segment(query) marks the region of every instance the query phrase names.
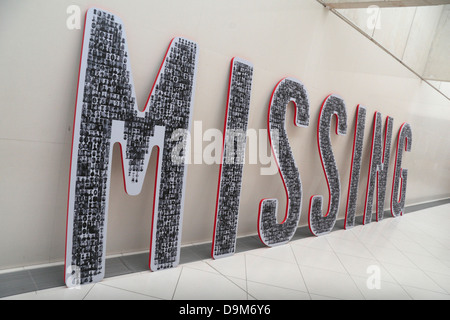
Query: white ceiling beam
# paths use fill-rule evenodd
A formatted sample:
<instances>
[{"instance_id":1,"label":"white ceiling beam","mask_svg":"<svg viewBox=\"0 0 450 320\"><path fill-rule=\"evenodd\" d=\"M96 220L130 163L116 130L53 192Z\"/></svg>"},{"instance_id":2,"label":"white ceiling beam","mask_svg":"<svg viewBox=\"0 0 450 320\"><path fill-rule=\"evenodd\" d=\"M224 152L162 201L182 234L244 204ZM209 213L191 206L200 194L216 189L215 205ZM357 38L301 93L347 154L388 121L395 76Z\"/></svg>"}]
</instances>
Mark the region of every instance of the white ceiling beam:
<instances>
[{"instance_id":1,"label":"white ceiling beam","mask_svg":"<svg viewBox=\"0 0 450 320\"><path fill-rule=\"evenodd\" d=\"M450 4L450 0L377 0L379 1L373 0L319 0L322 4L330 8L339 9L364 8L371 6L386 7L401 7L420 6L441 5Z\"/></svg>"}]
</instances>

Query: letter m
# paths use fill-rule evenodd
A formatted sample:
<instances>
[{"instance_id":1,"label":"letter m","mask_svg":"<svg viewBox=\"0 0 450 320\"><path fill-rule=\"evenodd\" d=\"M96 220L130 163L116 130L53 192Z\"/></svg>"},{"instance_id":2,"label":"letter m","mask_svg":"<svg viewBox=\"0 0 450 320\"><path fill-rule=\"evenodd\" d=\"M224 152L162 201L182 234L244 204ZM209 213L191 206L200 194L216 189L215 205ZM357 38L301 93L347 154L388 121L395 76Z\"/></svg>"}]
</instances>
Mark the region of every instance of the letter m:
<instances>
[{"instance_id":1,"label":"letter m","mask_svg":"<svg viewBox=\"0 0 450 320\"><path fill-rule=\"evenodd\" d=\"M186 167L185 161L172 162L171 156L173 148L181 143L170 138L175 130L189 130L190 126L194 94L198 52L197 44L187 39L176 38L171 41L143 111L139 111L136 101L123 22L117 16L92 7L86 14L84 36L81 56L74 124L68 201L65 266L77 266L80 273L81 284L100 281L105 275L105 255L112 152L114 143L120 143L125 190L131 196L140 193L153 146L157 151L157 161L151 230L149 267L153 271L176 266L179 261ZM66 271L65 280L72 276Z\"/></svg>"}]
</instances>

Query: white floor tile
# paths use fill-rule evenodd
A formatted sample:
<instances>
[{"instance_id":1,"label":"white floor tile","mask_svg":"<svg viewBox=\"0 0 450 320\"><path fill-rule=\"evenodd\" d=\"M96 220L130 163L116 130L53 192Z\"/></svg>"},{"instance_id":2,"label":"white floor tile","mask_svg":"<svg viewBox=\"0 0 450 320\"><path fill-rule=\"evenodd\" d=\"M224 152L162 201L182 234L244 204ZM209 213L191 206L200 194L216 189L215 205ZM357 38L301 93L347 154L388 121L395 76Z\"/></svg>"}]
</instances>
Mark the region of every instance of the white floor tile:
<instances>
[{"instance_id":1,"label":"white floor tile","mask_svg":"<svg viewBox=\"0 0 450 320\"><path fill-rule=\"evenodd\" d=\"M185 267L199 270L213 273L220 274L220 272L215 268L214 268L209 264L210 260L203 260L199 261L183 264L180 266Z\"/></svg>"},{"instance_id":2,"label":"white floor tile","mask_svg":"<svg viewBox=\"0 0 450 320\"><path fill-rule=\"evenodd\" d=\"M435 257L431 256L426 256L419 254L415 254L408 252L404 252L404 253L416 266L425 271L428 271L443 274L449 276L450 276L450 267L445 264L439 259Z\"/></svg>"},{"instance_id":3,"label":"white floor tile","mask_svg":"<svg viewBox=\"0 0 450 320\"><path fill-rule=\"evenodd\" d=\"M375 259L370 259L357 257L338 253L337 255L340 261L348 273L353 276L368 277L374 273L373 268L380 268L374 270L379 271L381 281L390 282L397 282L390 275L387 270L383 267L379 261Z\"/></svg>"},{"instance_id":4,"label":"white floor tile","mask_svg":"<svg viewBox=\"0 0 450 320\"><path fill-rule=\"evenodd\" d=\"M434 256L438 258L443 262L450 262L450 249L449 249L444 246L440 244L436 244L438 245L427 245L426 247L427 251L431 253Z\"/></svg>"},{"instance_id":5,"label":"white floor tile","mask_svg":"<svg viewBox=\"0 0 450 320\"><path fill-rule=\"evenodd\" d=\"M369 250L360 242L350 240L338 238L328 237L327 239L334 252L339 253L350 255L363 258L373 258L373 256Z\"/></svg>"},{"instance_id":6,"label":"white floor tile","mask_svg":"<svg viewBox=\"0 0 450 320\"><path fill-rule=\"evenodd\" d=\"M247 280L279 287L302 291L306 292L307 291L301 274L298 265L294 264L247 254L246 257Z\"/></svg>"},{"instance_id":7,"label":"white floor tile","mask_svg":"<svg viewBox=\"0 0 450 320\"><path fill-rule=\"evenodd\" d=\"M213 269L222 274L226 276L234 277L242 279L246 279L246 275L245 254L236 254L236 255L220 259L214 260L209 260L205 262Z\"/></svg>"},{"instance_id":8,"label":"white floor tile","mask_svg":"<svg viewBox=\"0 0 450 320\"><path fill-rule=\"evenodd\" d=\"M432 272L426 271L424 272L437 284L446 291L447 294L450 294L450 276Z\"/></svg>"},{"instance_id":9,"label":"white floor tile","mask_svg":"<svg viewBox=\"0 0 450 320\"><path fill-rule=\"evenodd\" d=\"M243 290L247 292L247 281L244 279L237 278L228 276L226 278L235 284Z\"/></svg>"},{"instance_id":10,"label":"white floor tile","mask_svg":"<svg viewBox=\"0 0 450 320\"><path fill-rule=\"evenodd\" d=\"M368 283L367 277L352 276L352 277L359 289L367 300L411 300L411 298L401 285L392 282L380 281L378 286L373 286L373 283Z\"/></svg>"},{"instance_id":11,"label":"white floor tile","mask_svg":"<svg viewBox=\"0 0 450 320\"><path fill-rule=\"evenodd\" d=\"M35 291L3 298L5 300L82 300L92 288L95 284L87 284L76 288L68 288L64 286L58 287L37 291Z\"/></svg>"},{"instance_id":12,"label":"white floor tile","mask_svg":"<svg viewBox=\"0 0 450 320\"><path fill-rule=\"evenodd\" d=\"M327 296L319 295L310 293L311 300L342 300L337 298Z\"/></svg>"},{"instance_id":13,"label":"white floor tile","mask_svg":"<svg viewBox=\"0 0 450 320\"><path fill-rule=\"evenodd\" d=\"M426 290L413 287L404 286L404 288L408 293L414 300L450 300L450 295L435 292Z\"/></svg>"},{"instance_id":14,"label":"white floor tile","mask_svg":"<svg viewBox=\"0 0 450 320\"><path fill-rule=\"evenodd\" d=\"M155 298L148 296L129 291L108 286L97 282L84 298L84 300L154 300Z\"/></svg>"},{"instance_id":15,"label":"white floor tile","mask_svg":"<svg viewBox=\"0 0 450 320\"><path fill-rule=\"evenodd\" d=\"M74 288L60 287L37 291L36 294L35 300L81 300L85 298L85 297L90 291L93 288L94 284L87 284L82 286Z\"/></svg>"},{"instance_id":16,"label":"white floor tile","mask_svg":"<svg viewBox=\"0 0 450 320\"><path fill-rule=\"evenodd\" d=\"M399 249L395 248L390 248L382 247L374 245L366 245L367 248L371 253L375 259L379 261L402 266L409 267L416 267Z\"/></svg>"},{"instance_id":17,"label":"white floor tile","mask_svg":"<svg viewBox=\"0 0 450 320\"><path fill-rule=\"evenodd\" d=\"M373 245L379 247L391 248L395 248L393 244L387 240L380 230L381 229L376 229L371 226L376 224L371 224L363 226L359 226L350 230L350 232L354 233L360 243L364 245Z\"/></svg>"},{"instance_id":18,"label":"white floor tile","mask_svg":"<svg viewBox=\"0 0 450 320\"><path fill-rule=\"evenodd\" d=\"M296 264L296 259L292 251L290 244L286 244L284 245L272 247L266 247L249 251L246 255L254 255L262 257L281 261Z\"/></svg>"},{"instance_id":19,"label":"white floor tile","mask_svg":"<svg viewBox=\"0 0 450 320\"><path fill-rule=\"evenodd\" d=\"M325 236L318 237L314 236L310 236L305 238L293 241L290 242L291 246L298 246L296 245L304 246L312 248L321 249L319 250L333 251L332 247L329 244Z\"/></svg>"},{"instance_id":20,"label":"white floor tile","mask_svg":"<svg viewBox=\"0 0 450 320\"><path fill-rule=\"evenodd\" d=\"M442 260L442 263L449 267L450 267L450 260Z\"/></svg>"},{"instance_id":21,"label":"white floor tile","mask_svg":"<svg viewBox=\"0 0 450 320\"><path fill-rule=\"evenodd\" d=\"M242 289L224 276L190 268L183 268L175 291L174 300L222 300L226 299L239 300L247 300L247 295L246 291Z\"/></svg>"},{"instance_id":22,"label":"white floor tile","mask_svg":"<svg viewBox=\"0 0 450 320\"><path fill-rule=\"evenodd\" d=\"M447 229L445 230L441 230L434 232L430 233L430 236L442 245L449 250L450 250L450 236L448 233L449 228L450 230L450 226L449 226L445 228Z\"/></svg>"},{"instance_id":23,"label":"white floor tile","mask_svg":"<svg viewBox=\"0 0 450 320\"><path fill-rule=\"evenodd\" d=\"M282 288L254 282L248 281L247 286L248 284L248 293L252 296L259 300L310 300L310 297L308 293L300 291L290 289Z\"/></svg>"},{"instance_id":24,"label":"white floor tile","mask_svg":"<svg viewBox=\"0 0 450 320\"><path fill-rule=\"evenodd\" d=\"M351 241L358 241L358 239L356 235L352 232L347 232L350 230L339 229L341 230L334 230L327 235L329 239L330 238L338 238Z\"/></svg>"},{"instance_id":25,"label":"white floor tile","mask_svg":"<svg viewBox=\"0 0 450 320\"><path fill-rule=\"evenodd\" d=\"M388 271L393 278L401 285L414 287L440 293L446 293L446 291L438 285L423 271L418 268L413 268L396 265L389 264L384 262L383 265Z\"/></svg>"},{"instance_id":26,"label":"white floor tile","mask_svg":"<svg viewBox=\"0 0 450 320\"><path fill-rule=\"evenodd\" d=\"M326 251L318 249L308 247L298 246L293 246L292 249L293 250L299 265L314 267L333 271L346 273L345 269L341 263L337 255L332 251Z\"/></svg>"},{"instance_id":27,"label":"white floor tile","mask_svg":"<svg viewBox=\"0 0 450 320\"><path fill-rule=\"evenodd\" d=\"M436 250L440 250L445 253L449 260L450 258L450 250L446 246L439 242L431 236L424 233L415 236L414 239L416 242L421 244L426 250L432 254L436 254L433 252Z\"/></svg>"},{"instance_id":28,"label":"white floor tile","mask_svg":"<svg viewBox=\"0 0 450 320\"><path fill-rule=\"evenodd\" d=\"M178 267L176 268L162 270L154 272L149 271L140 273L104 279L101 283L108 286L150 296L159 299L172 299L182 268Z\"/></svg>"},{"instance_id":29,"label":"white floor tile","mask_svg":"<svg viewBox=\"0 0 450 320\"><path fill-rule=\"evenodd\" d=\"M427 250L422 245L410 238L406 238L392 237L390 239L395 247L404 253L408 253L419 254L425 256L431 256L432 254Z\"/></svg>"},{"instance_id":30,"label":"white floor tile","mask_svg":"<svg viewBox=\"0 0 450 320\"><path fill-rule=\"evenodd\" d=\"M321 269L304 266L301 266L302 273L309 293L319 295L340 299L359 300L364 299L363 296L350 275Z\"/></svg>"}]
</instances>

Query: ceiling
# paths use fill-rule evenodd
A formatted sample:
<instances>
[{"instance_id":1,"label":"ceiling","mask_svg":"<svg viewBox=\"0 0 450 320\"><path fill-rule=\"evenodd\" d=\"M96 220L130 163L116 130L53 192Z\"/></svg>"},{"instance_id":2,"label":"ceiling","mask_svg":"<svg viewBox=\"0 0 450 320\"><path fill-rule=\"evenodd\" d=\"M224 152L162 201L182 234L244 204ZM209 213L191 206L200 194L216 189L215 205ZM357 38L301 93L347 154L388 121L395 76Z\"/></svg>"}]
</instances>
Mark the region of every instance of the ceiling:
<instances>
[{"instance_id":1,"label":"ceiling","mask_svg":"<svg viewBox=\"0 0 450 320\"><path fill-rule=\"evenodd\" d=\"M389 0L380 1L364 0L317 0L356 28L367 37L372 40L424 80L428 82L449 98L450 96L450 0L403 0L399 1Z\"/></svg>"}]
</instances>

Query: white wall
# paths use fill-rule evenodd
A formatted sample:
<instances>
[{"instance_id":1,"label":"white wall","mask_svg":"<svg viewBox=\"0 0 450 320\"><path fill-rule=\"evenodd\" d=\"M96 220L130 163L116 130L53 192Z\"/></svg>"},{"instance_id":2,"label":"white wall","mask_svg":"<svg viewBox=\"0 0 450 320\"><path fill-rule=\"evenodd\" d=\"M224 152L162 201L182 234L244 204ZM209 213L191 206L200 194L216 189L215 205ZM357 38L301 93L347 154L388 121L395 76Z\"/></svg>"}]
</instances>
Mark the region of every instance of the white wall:
<instances>
[{"instance_id":1,"label":"white wall","mask_svg":"<svg viewBox=\"0 0 450 320\"><path fill-rule=\"evenodd\" d=\"M443 9L438 25L436 34L434 38L425 70L423 75L428 79L432 79L450 82L450 64L448 64L450 52L450 5L446 5Z\"/></svg>"},{"instance_id":2,"label":"white wall","mask_svg":"<svg viewBox=\"0 0 450 320\"><path fill-rule=\"evenodd\" d=\"M338 11L360 28L364 32L371 37L399 59L419 74L423 74L428 61L428 58L436 32L438 24L445 7L444 5L434 6L380 8L340 9Z\"/></svg>"},{"instance_id":3,"label":"white wall","mask_svg":"<svg viewBox=\"0 0 450 320\"><path fill-rule=\"evenodd\" d=\"M120 15L125 23L138 102L143 107L170 39L180 35L197 41L200 47L200 55L193 121L202 121L203 129L214 128L222 129L230 59L237 55L253 62L255 69L250 113L249 128L265 129L268 104L274 85L285 76L295 76L304 83L309 93L311 108L311 124L309 128L295 128L289 120L287 128L304 187L301 225L307 224L307 212L310 196L322 193L328 202L327 189L316 146L316 123L321 104L329 93L338 93L347 103L349 128L347 136L331 137L341 176L342 191L340 217L344 214L352 145L355 107L364 103L368 111L361 183L358 202L359 215L363 204L370 149L371 117L376 110L394 117L394 136L403 122L410 122L413 130L413 151L404 157L404 166L409 169L407 205L450 197L449 100L420 80L378 47L315 1L271 0L168 0L164 1L146 0L123 1L119 0L72 1L50 0L3 0L0 4L0 156L0 269L63 260L71 140L82 30L69 30L66 26L67 6L75 4L81 7L83 24L86 8L95 5ZM107 250L108 254L148 250L154 173L149 169L141 196L129 197L123 191L120 157L116 151L113 159ZM188 169L183 234L183 244L211 241L219 165L190 165ZM264 197L279 197L280 209L284 207L284 189L279 176L259 176L260 165L245 165L239 222L239 235L256 234L258 202ZM392 149L391 167L389 171L387 192L389 200L395 154ZM293 109L288 108L288 120L293 118ZM154 156L149 166L155 165Z\"/></svg>"},{"instance_id":4,"label":"white wall","mask_svg":"<svg viewBox=\"0 0 450 320\"><path fill-rule=\"evenodd\" d=\"M450 53L450 5L445 5L410 7L387 7L379 8L375 6L364 8L336 10L384 48L425 79L435 81L435 87L450 98L445 83L443 89L436 81L450 81L450 65L447 60Z\"/></svg>"}]
</instances>

